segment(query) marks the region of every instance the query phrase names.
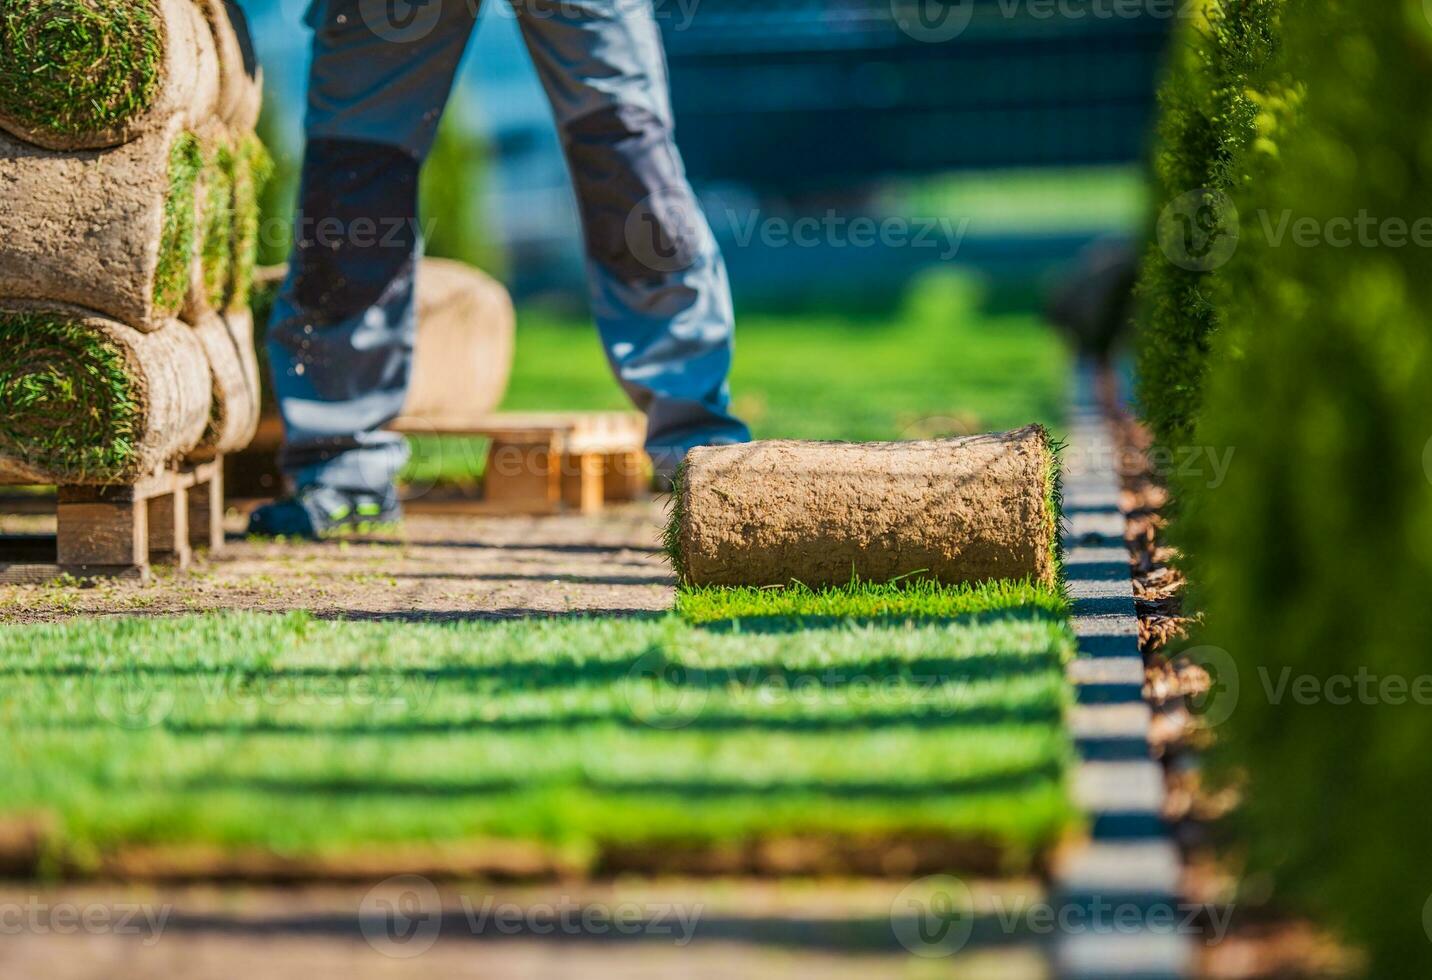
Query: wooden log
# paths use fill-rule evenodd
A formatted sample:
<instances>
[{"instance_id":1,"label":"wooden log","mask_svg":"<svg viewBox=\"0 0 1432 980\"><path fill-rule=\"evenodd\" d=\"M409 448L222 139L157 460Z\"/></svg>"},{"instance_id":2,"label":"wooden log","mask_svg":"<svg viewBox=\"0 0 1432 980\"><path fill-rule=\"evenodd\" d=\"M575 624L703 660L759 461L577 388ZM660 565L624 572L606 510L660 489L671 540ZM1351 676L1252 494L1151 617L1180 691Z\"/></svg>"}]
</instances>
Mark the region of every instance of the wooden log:
<instances>
[{"instance_id":1,"label":"wooden log","mask_svg":"<svg viewBox=\"0 0 1432 980\"><path fill-rule=\"evenodd\" d=\"M812 587L844 585L856 576L863 581L882 582L913 575L950 583L1027 578L1053 585L1059 516L1053 512L1055 463L1047 432L1038 425L1003 434L916 442L860 444L782 441L693 449L686 459L674 514L678 572L691 585L778 586L798 581Z\"/></svg>"}]
</instances>

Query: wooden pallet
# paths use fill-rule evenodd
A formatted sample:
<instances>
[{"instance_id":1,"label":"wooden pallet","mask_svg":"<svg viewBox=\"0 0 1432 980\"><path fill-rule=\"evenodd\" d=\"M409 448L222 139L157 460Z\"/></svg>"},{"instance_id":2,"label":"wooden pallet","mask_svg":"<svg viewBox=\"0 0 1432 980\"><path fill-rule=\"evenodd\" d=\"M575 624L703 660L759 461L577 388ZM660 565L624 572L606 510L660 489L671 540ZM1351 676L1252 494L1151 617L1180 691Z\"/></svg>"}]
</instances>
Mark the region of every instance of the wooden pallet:
<instances>
[{"instance_id":1,"label":"wooden pallet","mask_svg":"<svg viewBox=\"0 0 1432 980\"><path fill-rule=\"evenodd\" d=\"M470 418L400 419L388 428L406 435L483 437L490 441L481 499L433 492L406 503L409 512L511 515L542 515L566 512L595 513L609 503L641 499L649 490L650 468L643 448L646 424L642 414L628 412L593 412L585 413L493 413ZM282 439L282 426L277 418L266 418L248 451L229 457L230 482L234 495L242 497L273 497L283 491L274 458Z\"/></svg>"},{"instance_id":2,"label":"wooden pallet","mask_svg":"<svg viewBox=\"0 0 1432 980\"><path fill-rule=\"evenodd\" d=\"M594 514L610 502L632 501L645 495L649 485L649 464L643 451L646 423L642 414L625 412L589 413L497 413L466 419L434 419L400 420L389 428L403 434L483 437L490 440L481 501L412 501L406 506L415 513L430 510L522 515L552 514L567 511Z\"/></svg>"},{"instance_id":3,"label":"wooden pallet","mask_svg":"<svg viewBox=\"0 0 1432 980\"><path fill-rule=\"evenodd\" d=\"M188 568L194 547L222 551L224 502L223 457L201 464L156 472L132 484L109 486L60 486L50 504L58 527L55 536L0 536L0 584L38 583L62 576L150 579L152 562ZM14 512L34 513L37 497L15 499ZM9 510L9 500L0 505Z\"/></svg>"}]
</instances>

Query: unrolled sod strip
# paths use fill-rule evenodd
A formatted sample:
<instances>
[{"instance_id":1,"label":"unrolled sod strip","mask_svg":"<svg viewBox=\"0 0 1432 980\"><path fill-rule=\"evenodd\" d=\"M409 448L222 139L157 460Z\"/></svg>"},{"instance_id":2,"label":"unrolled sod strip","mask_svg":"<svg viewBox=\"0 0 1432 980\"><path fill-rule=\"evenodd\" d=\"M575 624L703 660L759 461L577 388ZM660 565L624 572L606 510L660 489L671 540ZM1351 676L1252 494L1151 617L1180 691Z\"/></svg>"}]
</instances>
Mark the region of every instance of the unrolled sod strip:
<instances>
[{"instance_id":1,"label":"unrolled sod strip","mask_svg":"<svg viewBox=\"0 0 1432 980\"><path fill-rule=\"evenodd\" d=\"M88 149L116 146L165 127L175 115L197 124L213 116L219 101L219 59L214 36L195 0L6 0L0 7L0 128L27 142L55 150Z\"/></svg>"},{"instance_id":2,"label":"unrolled sod strip","mask_svg":"<svg viewBox=\"0 0 1432 980\"><path fill-rule=\"evenodd\" d=\"M146 334L81 309L61 305L6 301L0 303L0 409L0 476L46 484L111 484L131 481L186 453L199 442L210 416L211 375L201 342L189 326L175 321Z\"/></svg>"},{"instance_id":3,"label":"unrolled sod strip","mask_svg":"<svg viewBox=\"0 0 1432 980\"><path fill-rule=\"evenodd\" d=\"M195 188L201 160L196 141L175 123L114 149L61 154L43 150L6 136L0 136L0 289L0 296L66 302L89 308L139 330L156 330L182 309L189 291L197 210Z\"/></svg>"},{"instance_id":4,"label":"unrolled sod strip","mask_svg":"<svg viewBox=\"0 0 1432 980\"><path fill-rule=\"evenodd\" d=\"M682 581L695 586L771 586L797 581L814 588L848 584L854 577L877 584L912 575L950 584L1024 578L1052 585L1057 577L1058 494L1055 455L1045 428L1032 425L1009 433L930 441L858 444L782 441L693 449L679 476L667 546Z\"/></svg>"},{"instance_id":5,"label":"unrolled sod strip","mask_svg":"<svg viewBox=\"0 0 1432 980\"><path fill-rule=\"evenodd\" d=\"M209 312L191 327L204 350L211 378L212 389L209 421L198 446L188 457L192 460L211 459L216 453L237 451L248 445L256 430L259 417L251 322L240 322L237 327L248 331L246 335L237 334L231 323L218 313Z\"/></svg>"}]
</instances>

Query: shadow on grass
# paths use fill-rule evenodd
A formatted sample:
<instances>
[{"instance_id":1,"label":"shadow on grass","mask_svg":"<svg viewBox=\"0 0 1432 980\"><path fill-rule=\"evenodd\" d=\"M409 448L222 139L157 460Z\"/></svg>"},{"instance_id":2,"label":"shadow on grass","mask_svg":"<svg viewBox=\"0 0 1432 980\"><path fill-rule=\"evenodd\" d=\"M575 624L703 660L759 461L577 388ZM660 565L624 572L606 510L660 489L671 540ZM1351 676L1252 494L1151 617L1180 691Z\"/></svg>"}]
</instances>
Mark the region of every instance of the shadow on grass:
<instances>
[{"instance_id":1,"label":"shadow on grass","mask_svg":"<svg viewBox=\"0 0 1432 980\"><path fill-rule=\"evenodd\" d=\"M779 634L845 628L853 626L898 629L931 629L956 625L975 627L993 625L1002 622L1046 623L1059 626L1067 621L1066 617L1036 606L972 613L953 616L934 616L903 613L863 616L810 615L746 616L689 623L695 628L717 633Z\"/></svg>"},{"instance_id":2,"label":"shadow on grass","mask_svg":"<svg viewBox=\"0 0 1432 980\"><path fill-rule=\"evenodd\" d=\"M350 722L295 722L264 719L230 723L175 721L161 723L160 728L168 734L178 736L388 737L397 738L474 734L535 734L575 730L590 726L614 726L660 738L672 729L658 729L631 713L571 711L526 718L485 718L478 716L442 719L362 720ZM911 706L899 713L817 717L769 716L707 710L679 726L679 731L710 734L745 732L800 734L833 734L913 729L953 731L1011 726L1055 726L1063 719L1063 709L1055 702L953 708L941 704ZM51 722L26 726L33 729L112 731L113 725L105 720L77 723Z\"/></svg>"},{"instance_id":3,"label":"shadow on grass","mask_svg":"<svg viewBox=\"0 0 1432 980\"><path fill-rule=\"evenodd\" d=\"M672 945L679 939L683 943L729 943L795 951L909 955L900 937L925 937L920 946L938 953L949 925L935 918L932 932L931 915L912 902L915 912L876 916L851 914L740 916L714 914L704 908L700 886L694 886L688 907L670 900L622 905L631 909L620 928L572 929L573 922L586 922L585 905L558 911L550 898L537 897L535 906L520 916L480 917L468 908L433 911L421 920L426 933L445 943L460 942L486 947L511 942L549 946L600 944L605 946ZM188 913L176 908L166 921L165 931L174 935L225 936L258 939L287 937L348 939L356 942L392 933L393 923L387 914L330 913L256 916ZM1033 944L1038 939L1028 922L992 913L958 915L952 934L950 965L959 962L959 955ZM610 917L609 903L598 903L593 921L604 924ZM688 935L674 916L674 910L691 915Z\"/></svg>"},{"instance_id":4,"label":"shadow on grass","mask_svg":"<svg viewBox=\"0 0 1432 980\"><path fill-rule=\"evenodd\" d=\"M182 783L184 792L239 792L275 795L388 796L435 799L478 797L543 789L578 788L620 798L677 797L686 800L765 800L788 796L831 798L841 800L920 800L938 796L1001 794L1034 788L1063 778L1063 761L1055 759L1000 772L911 782L783 780L760 784L719 779L669 780L606 779L588 774L572 779L540 780L525 776L499 777L442 782L425 779L398 780L324 778L320 779L205 776Z\"/></svg>"},{"instance_id":5,"label":"shadow on grass","mask_svg":"<svg viewBox=\"0 0 1432 980\"><path fill-rule=\"evenodd\" d=\"M427 680L442 683L476 682L486 694L525 693L571 688L605 687L624 680L647 681L662 680L670 686L709 691L777 684L795 685L830 690L882 680L909 680L932 683L978 682L1032 676L1058 670L1062 664L1056 651L1043 650L1022 655L994 652L958 657L921 657L873 656L861 661L832 666L794 667L766 662L751 662L707 668L682 664L658 644L614 660L576 660L557 663L528 661L430 667L388 668L361 666L245 669L211 664L149 666L135 665L107 673L77 664L0 668L0 677L84 677L99 685L108 680L117 686L144 679L222 678L229 684L228 694L241 694L290 679L317 679L368 678L380 690L383 681Z\"/></svg>"}]
</instances>

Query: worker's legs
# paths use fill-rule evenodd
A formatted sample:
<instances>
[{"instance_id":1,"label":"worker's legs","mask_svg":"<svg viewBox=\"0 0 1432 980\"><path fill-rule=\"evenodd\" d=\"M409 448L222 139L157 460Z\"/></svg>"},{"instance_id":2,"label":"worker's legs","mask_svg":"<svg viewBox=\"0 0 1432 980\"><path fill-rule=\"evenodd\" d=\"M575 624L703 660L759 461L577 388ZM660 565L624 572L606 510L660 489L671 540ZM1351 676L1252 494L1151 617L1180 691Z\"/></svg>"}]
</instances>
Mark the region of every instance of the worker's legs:
<instances>
[{"instance_id":1,"label":"worker's legs","mask_svg":"<svg viewBox=\"0 0 1432 980\"><path fill-rule=\"evenodd\" d=\"M474 24L473 5L463 0L423 0L395 5L378 0L313 0L306 20L315 33L306 122L307 139L290 272L276 302L266 343L287 436L281 464L299 487L316 484L343 490L385 492L407 457L404 439L380 429L401 412L406 393L415 328L414 275L421 244L417 223L418 173L432 142L459 61Z\"/></svg>"},{"instance_id":2,"label":"worker's legs","mask_svg":"<svg viewBox=\"0 0 1432 980\"><path fill-rule=\"evenodd\" d=\"M593 311L612 366L634 403L649 415L648 447L659 469L668 472L693 445L747 441L748 429L730 413L727 381L732 357L733 309L725 267L709 227L694 198L674 141L664 51L650 0L511 0L541 80L550 97L574 184L584 226Z\"/></svg>"}]
</instances>

